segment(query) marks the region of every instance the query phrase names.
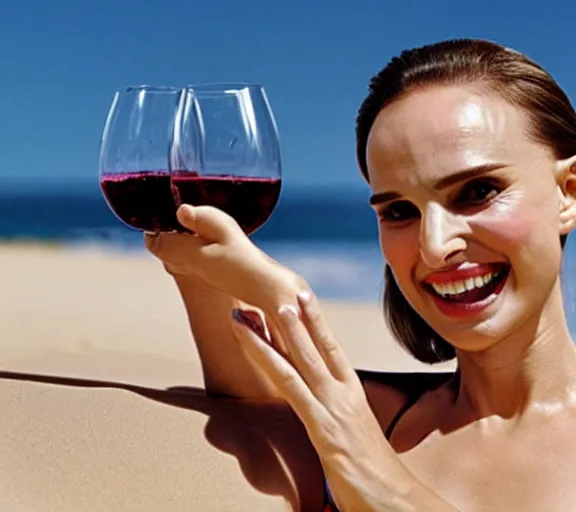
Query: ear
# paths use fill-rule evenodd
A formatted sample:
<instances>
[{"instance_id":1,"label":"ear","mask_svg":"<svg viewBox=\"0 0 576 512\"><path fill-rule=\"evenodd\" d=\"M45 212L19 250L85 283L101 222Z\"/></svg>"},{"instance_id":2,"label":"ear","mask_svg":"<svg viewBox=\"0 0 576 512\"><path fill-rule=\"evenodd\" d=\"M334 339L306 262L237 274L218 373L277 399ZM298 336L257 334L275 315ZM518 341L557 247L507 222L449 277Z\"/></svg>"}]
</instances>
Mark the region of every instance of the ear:
<instances>
[{"instance_id":1,"label":"ear","mask_svg":"<svg viewBox=\"0 0 576 512\"><path fill-rule=\"evenodd\" d=\"M557 176L560 195L560 235L566 235L576 228L576 154L572 157L558 162L558 171Z\"/></svg>"}]
</instances>

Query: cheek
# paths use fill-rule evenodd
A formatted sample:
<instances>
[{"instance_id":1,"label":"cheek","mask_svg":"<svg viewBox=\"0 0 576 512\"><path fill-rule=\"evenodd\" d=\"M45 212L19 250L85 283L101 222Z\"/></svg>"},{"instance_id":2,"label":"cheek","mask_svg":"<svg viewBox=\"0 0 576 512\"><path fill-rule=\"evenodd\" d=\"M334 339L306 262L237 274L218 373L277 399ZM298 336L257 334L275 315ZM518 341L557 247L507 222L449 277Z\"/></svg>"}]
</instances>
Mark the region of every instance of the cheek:
<instances>
[{"instance_id":1,"label":"cheek","mask_svg":"<svg viewBox=\"0 0 576 512\"><path fill-rule=\"evenodd\" d=\"M414 226L398 229L394 229L386 228L380 225L379 230L380 244L383 256L385 260L392 268L395 274L401 280L403 275L409 273L414 266L419 256L419 237L418 222Z\"/></svg>"},{"instance_id":2,"label":"cheek","mask_svg":"<svg viewBox=\"0 0 576 512\"><path fill-rule=\"evenodd\" d=\"M542 217L549 217L540 208L525 199L522 193L510 193L505 195L503 194L485 210L472 216L469 221L470 226L479 232L483 232L491 237L492 245L496 242L508 245L519 245L526 244L534 235L542 221ZM547 227L550 230L550 222L546 221Z\"/></svg>"}]
</instances>

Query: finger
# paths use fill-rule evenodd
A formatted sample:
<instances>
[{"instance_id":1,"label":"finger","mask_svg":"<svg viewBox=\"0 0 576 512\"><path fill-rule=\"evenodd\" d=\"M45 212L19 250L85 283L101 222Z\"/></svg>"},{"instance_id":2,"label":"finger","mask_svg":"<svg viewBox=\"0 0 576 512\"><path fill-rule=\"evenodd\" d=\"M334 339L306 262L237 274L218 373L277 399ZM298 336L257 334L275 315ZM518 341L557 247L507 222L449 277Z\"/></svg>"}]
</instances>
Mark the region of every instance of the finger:
<instances>
[{"instance_id":1,"label":"finger","mask_svg":"<svg viewBox=\"0 0 576 512\"><path fill-rule=\"evenodd\" d=\"M183 204L178 209L176 213L177 219L180 224L185 227L189 229L194 230L196 219L196 208L192 207L191 205Z\"/></svg>"},{"instance_id":2,"label":"finger","mask_svg":"<svg viewBox=\"0 0 576 512\"><path fill-rule=\"evenodd\" d=\"M175 250L182 253L182 257L189 255L185 254L189 251L197 251L206 245L205 241L196 236L182 233L172 233L160 233L154 236L146 233L144 235L145 246L149 251L160 259L164 259L163 255L173 254Z\"/></svg>"},{"instance_id":3,"label":"finger","mask_svg":"<svg viewBox=\"0 0 576 512\"><path fill-rule=\"evenodd\" d=\"M320 304L315 295L307 290L298 293L298 304L300 308L302 321L312 341L321 355L330 373L337 379L343 381L355 374L354 370L349 362L345 353L333 334L321 310Z\"/></svg>"},{"instance_id":4,"label":"finger","mask_svg":"<svg viewBox=\"0 0 576 512\"><path fill-rule=\"evenodd\" d=\"M249 327L243 318L241 310L234 310L232 326L236 337L241 344L245 352L251 359L265 374L305 425L317 425L322 418L324 411L323 405L319 402L296 369L280 354L253 331Z\"/></svg>"},{"instance_id":5,"label":"finger","mask_svg":"<svg viewBox=\"0 0 576 512\"><path fill-rule=\"evenodd\" d=\"M288 360L290 360L285 340L284 340L276 322L272 319L268 324L270 335L270 342L273 348Z\"/></svg>"},{"instance_id":6,"label":"finger","mask_svg":"<svg viewBox=\"0 0 576 512\"><path fill-rule=\"evenodd\" d=\"M289 359L316 396L320 396L325 386L332 381L332 377L320 353L311 338L304 324L302 323L294 306L281 306L277 314L279 331L286 348Z\"/></svg>"},{"instance_id":7,"label":"finger","mask_svg":"<svg viewBox=\"0 0 576 512\"><path fill-rule=\"evenodd\" d=\"M144 235L144 241L146 249L153 254L157 256L161 246L162 246L161 235L160 233L152 235L152 234L146 232Z\"/></svg>"},{"instance_id":8,"label":"finger","mask_svg":"<svg viewBox=\"0 0 576 512\"><path fill-rule=\"evenodd\" d=\"M180 233L161 233L156 236L151 236L145 233L145 245L149 252L161 261L168 272L174 275L195 275L196 277L205 278L200 264L203 257L202 252L205 242L200 237L192 235L188 235Z\"/></svg>"},{"instance_id":9,"label":"finger","mask_svg":"<svg viewBox=\"0 0 576 512\"><path fill-rule=\"evenodd\" d=\"M190 205L184 204L177 211L177 216L178 220L181 224L209 242L216 243L221 243L227 240L231 236L242 231L238 224L231 216L216 208L208 206L202 206L194 207Z\"/></svg>"}]
</instances>

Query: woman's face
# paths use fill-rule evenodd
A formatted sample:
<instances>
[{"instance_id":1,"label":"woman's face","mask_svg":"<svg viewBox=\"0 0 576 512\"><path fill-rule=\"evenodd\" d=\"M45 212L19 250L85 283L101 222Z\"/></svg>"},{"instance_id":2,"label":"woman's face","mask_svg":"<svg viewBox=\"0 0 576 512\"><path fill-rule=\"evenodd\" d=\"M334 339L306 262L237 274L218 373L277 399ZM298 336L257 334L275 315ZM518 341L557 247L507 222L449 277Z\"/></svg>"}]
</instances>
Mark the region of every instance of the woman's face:
<instances>
[{"instance_id":1,"label":"woman's face","mask_svg":"<svg viewBox=\"0 0 576 512\"><path fill-rule=\"evenodd\" d=\"M482 350L518 330L542 311L558 279L561 262L559 214L562 196L558 184L558 164L551 149L530 139L527 120L521 110L496 96L471 87L444 86L413 92L385 107L378 116L371 130L367 146L367 159L370 183L374 194L371 201L379 217L380 240L383 253L401 290L414 309L443 337L461 350Z\"/></svg>"}]
</instances>

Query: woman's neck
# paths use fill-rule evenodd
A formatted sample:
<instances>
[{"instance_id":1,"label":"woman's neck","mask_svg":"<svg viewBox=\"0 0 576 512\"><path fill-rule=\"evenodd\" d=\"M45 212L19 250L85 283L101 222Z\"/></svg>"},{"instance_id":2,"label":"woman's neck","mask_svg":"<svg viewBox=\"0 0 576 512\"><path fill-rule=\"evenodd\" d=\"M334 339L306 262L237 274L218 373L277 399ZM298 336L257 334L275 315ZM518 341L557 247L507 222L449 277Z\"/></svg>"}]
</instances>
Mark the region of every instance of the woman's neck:
<instances>
[{"instance_id":1,"label":"woman's neck","mask_svg":"<svg viewBox=\"0 0 576 512\"><path fill-rule=\"evenodd\" d=\"M576 397L576 350L567 327L562 300L561 288L559 281L540 315L525 324L521 329L482 353L458 352L459 372L459 391L455 406L464 408L472 417L481 418L496 415L505 418L519 417L533 405L549 405L563 403Z\"/></svg>"}]
</instances>

